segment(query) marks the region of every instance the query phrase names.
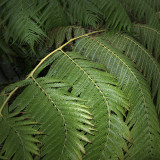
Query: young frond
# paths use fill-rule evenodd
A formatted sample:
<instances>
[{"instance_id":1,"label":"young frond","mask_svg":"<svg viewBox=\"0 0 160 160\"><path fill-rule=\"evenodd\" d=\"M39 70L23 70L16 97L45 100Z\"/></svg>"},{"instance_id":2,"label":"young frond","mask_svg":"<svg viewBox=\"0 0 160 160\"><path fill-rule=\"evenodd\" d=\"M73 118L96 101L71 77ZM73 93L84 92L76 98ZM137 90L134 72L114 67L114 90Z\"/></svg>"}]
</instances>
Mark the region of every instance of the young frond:
<instances>
[{"instance_id":1,"label":"young frond","mask_svg":"<svg viewBox=\"0 0 160 160\"><path fill-rule=\"evenodd\" d=\"M131 133L133 137L133 146L132 144L129 150L130 152L130 157L134 159L139 159L141 156L141 159L152 159L156 158L160 155L159 151L160 145L156 142L160 140L159 131L159 124L155 107L151 98L149 86L146 82L144 78L134 67L135 65L129 59L116 49L114 48L106 41L100 36L95 37L87 37L80 39L77 43L75 47L75 51L77 51L86 57L88 57L92 60L104 64L111 74L115 75L118 79L125 93L129 99L131 103L131 108L127 116L126 121L131 129Z\"/></svg>"}]
</instances>

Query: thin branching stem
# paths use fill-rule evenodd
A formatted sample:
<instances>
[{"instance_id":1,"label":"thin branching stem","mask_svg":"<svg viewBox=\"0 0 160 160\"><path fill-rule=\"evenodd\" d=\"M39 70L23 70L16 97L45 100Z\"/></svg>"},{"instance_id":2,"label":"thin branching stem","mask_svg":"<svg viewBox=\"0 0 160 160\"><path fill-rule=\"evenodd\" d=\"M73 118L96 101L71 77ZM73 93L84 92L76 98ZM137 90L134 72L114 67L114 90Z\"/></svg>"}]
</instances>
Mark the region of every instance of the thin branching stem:
<instances>
[{"instance_id":1,"label":"thin branching stem","mask_svg":"<svg viewBox=\"0 0 160 160\"><path fill-rule=\"evenodd\" d=\"M67 42L55 50L50 53L39 62L39 63L31 72L27 77L26 79L32 78L33 77L36 70L40 67L43 62L56 52L62 50L62 48L63 48L70 43L71 43L71 42L83 37L86 37L93 34L104 32L106 30L98 30L100 31L96 31L82 35L71 39ZM0 109L0 117L4 116L2 115L2 111L5 106L13 94L17 91L19 87L16 87L9 95L2 105Z\"/></svg>"}]
</instances>

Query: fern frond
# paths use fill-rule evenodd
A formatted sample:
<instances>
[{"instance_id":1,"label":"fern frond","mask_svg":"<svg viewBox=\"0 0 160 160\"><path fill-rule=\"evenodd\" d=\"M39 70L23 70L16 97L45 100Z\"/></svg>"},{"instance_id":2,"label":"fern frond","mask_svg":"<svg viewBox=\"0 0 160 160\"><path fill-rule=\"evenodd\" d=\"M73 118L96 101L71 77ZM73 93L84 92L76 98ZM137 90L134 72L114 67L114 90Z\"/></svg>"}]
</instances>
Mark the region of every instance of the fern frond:
<instances>
[{"instance_id":1,"label":"fern frond","mask_svg":"<svg viewBox=\"0 0 160 160\"><path fill-rule=\"evenodd\" d=\"M135 34L136 32L136 38L138 37L140 42L151 52L156 59L158 59L160 56L159 49L160 51L159 43L160 45L160 31L153 28L149 26L140 24L136 24L135 26L134 24L133 31Z\"/></svg>"},{"instance_id":2,"label":"fern frond","mask_svg":"<svg viewBox=\"0 0 160 160\"><path fill-rule=\"evenodd\" d=\"M55 27L61 26L65 26L70 24L69 21L69 19L66 13L65 12L65 4L66 2L61 3L59 0L41 0L43 1L39 1L37 7L35 8L39 9L40 15L40 24L42 25L46 32L47 32L51 29Z\"/></svg>"},{"instance_id":3,"label":"fern frond","mask_svg":"<svg viewBox=\"0 0 160 160\"><path fill-rule=\"evenodd\" d=\"M90 26L94 28L97 28L97 24L98 25L100 26L102 23L102 19L100 17L100 12L98 8L92 3L90 2L92 1L80 0L67 0L68 4L68 12L70 16L71 22L71 24L75 25L86 26Z\"/></svg>"},{"instance_id":4,"label":"fern frond","mask_svg":"<svg viewBox=\"0 0 160 160\"><path fill-rule=\"evenodd\" d=\"M85 32L86 31L82 28L77 26L65 26L63 27L58 27L54 28L48 33L48 37L49 41L47 44L47 46L51 47L54 43L56 46L57 47L58 47L62 45L65 41L66 40L68 41L73 38L84 34Z\"/></svg>"},{"instance_id":5,"label":"fern frond","mask_svg":"<svg viewBox=\"0 0 160 160\"><path fill-rule=\"evenodd\" d=\"M73 159L82 159L81 152L85 153L84 145L82 140L90 144L90 141L84 133L92 134L91 131L93 126L91 122L92 116L85 105L83 105L83 101L79 98L71 96L68 91L69 85L60 81L61 80L56 80L52 78L36 78L32 77L34 82L24 89L24 90L12 103L9 107L9 112L17 113L22 110L28 113L30 117L31 117L41 125L34 126L36 130L40 130L41 133L45 134L38 137L42 144L43 145L39 145L40 151L40 158L45 160L50 159L54 157L55 160L60 159L68 158Z\"/></svg>"},{"instance_id":6,"label":"fern frond","mask_svg":"<svg viewBox=\"0 0 160 160\"><path fill-rule=\"evenodd\" d=\"M106 70L104 67L98 64L88 60L77 53L71 52L66 52L62 51L58 53L60 56L55 59L51 67L47 76L57 78L64 79L73 85L72 91L71 91L74 95L78 96L87 100L85 104L91 108L91 113L93 114L96 128L97 132L93 133L96 135L91 137L92 145L87 144L86 149L86 154L83 159L100 159L102 158L107 159L110 157L114 157L122 159L124 158L123 150L128 151L127 145L124 139L125 139L131 142L130 134L127 126L123 121L123 116L125 116L125 110L128 110L128 105L127 99L123 93L118 86L115 78L109 74L102 70Z\"/></svg>"},{"instance_id":7,"label":"fern frond","mask_svg":"<svg viewBox=\"0 0 160 160\"><path fill-rule=\"evenodd\" d=\"M42 30L38 24L39 24L37 13L35 13L36 1L25 1L17 0L19 1L13 0L10 1L6 0L2 0L4 1L0 2L1 12L0 10L2 21L6 29L5 36L6 41L9 41L11 37L13 40L12 44L13 43L16 41L20 42L21 43L26 43L30 45L32 49L33 49L35 42L39 42L45 37L45 33Z\"/></svg>"},{"instance_id":8,"label":"fern frond","mask_svg":"<svg viewBox=\"0 0 160 160\"><path fill-rule=\"evenodd\" d=\"M153 7L157 12L160 11L160 1L158 0L145 0L145 2L147 2L151 7L152 5L152 9Z\"/></svg>"},{"instance_id":9,"label":"fern frond","mask_svg":"<svg viewBox=\"0 0 160 160\"><path fill-rule=\"evenodd\" d=\"M33 157L36 159L48 160L53 159L57 160L64 159L118 159L158 159L160 156L160 144L156 142L160 142L159 128L159 124L156 111L150 93L150 87L145 78L136 68L144 69L150 83L154 81L158 80L157 74L153 74L151 70L144 68L148 66L145 62L152 61L152 70L158 71L159 66L146 49L132 38L125 35L125 39L128 38L125 45L125 49L129 56L129 58L124 55L121 51L121 45L116 43L119 50L108 43L108 38L101 34L96 36L93 34L104 32L104 30L96 31L92 33L85 34L78 37L74 36L79 34L79 30L74 33L72 29L72 36L76 37L70 40L46 56L40 62L27 77L25 81L20 82L4 89L3 93L10 91L16 87L8 96L4 95L0 97L0 105L2 105L0 112L0 117L4 117L10 114L19 120L24 120L22 115L16 117L17 113L26 112L33 120L41 125L32 125L32 129L39 131L45 135L33 135L43 143L38 145L40 156ZM140 52L146 56L140 58L130 55L130 53ZM65 30L62 37L62 41L66 41L67 36ZM45 70L46 76L39 78L41 72ZM8 151L6 148L6 152L2 153L1 157L5 158ZM160 89L153 84L153 87L156 93ZM17 123L21 125L28 124L28 121ZM18 87L22 86L18 93L14 94ZM68 45L72 45L74 51L66 52L72 49ZM130 60L137 60L138 66ZM12 154L19 153L19 149ZM132 47L137 48L134 52ZM130 49L126 44L130 44ZM92 62L95 61L100 63Z\"/></svg>"},{"instance_id":10,"label":"fern frond","mask_svg":"<svg viewBox=\"0 0 160 160\"><path fill-rule=\"evenodd\" d=\"M130 30L131 26L131 21L126 11L121 2L118 1L120 0L103 0L99 1L95 0L92 0L93 4L94 2L98 8L99 8L102 13L102 17L104 17L106 23L106 27L107 29L116 30L122 30L122 29L126 30Z\"/></svg>"},{"instance_id":11,"label":"fern frond","mask_svg":"<svg viewBox=\"0 0 160 160\"><path fill-rule=\"evenodd\" d=\"M34 154L39 155L39 151L37 146L35 143L39 142L33 135L39 134L41 133L31 127L37 123L30 121L32 120L28 119L26 114L21 115L19 112L15 112L4 116L0 118L0 129L1 127L0 136L0 145L2 145L2 148L0 148L0 155L7 158L7 159L11 159L18 160L24 159L25 160L32 160L32 154Z\"/></svg>"},{"instance_id":12,"label":"fern frond","mask_svg":"<svg viewBox=\"0 0 160 160\"><path fill-rule=\"evenodd\" d=\"M137 21L140 22L144 17L146 24L147 24L155 28L160 29L160 25L158 17L155 10L144 0L125 0L124 3L125 1L125 5L127 5L128 10L132 12L133 13L135 18L139 20Z\"/></svg>"},{"instance_id":13,"label":"fern frond","mask_svg":"<svg viewBox=\"0 0 160 160\"><path fill-rule=\"evenodd\" d=\"M0 105L1 107L6 100L7 98L7 95L4 95L4 94L0 96ZM6 115L8 115L8 104L7 102L4 109L3 107L3 113L4 117Z\"/></svg>"},{"instance_id":14,"label":"fern frond","mask_svg":"<svg viewBox=\"0 0 160 160\"><path fill-rule=\"evenodd\" d=\"M125 34L116 34L112 35L109 35L105 36L104 40L108 40L114 47L118 49L128 57L135 63L136 63L137 67L143 74L147 79L152 89L152 96L154 100L155 98L155 96L160 93L158 93L158 90L160 90L160 65L144 47L134 39L131 37ZM158 112L160 109L160 108L157 108Z\"/></svg>"},{"instance_id":15,"label":"fern frond","mask_svg":"<svg viewBox=\"0 0 160 160\"><path fill-rule=\"evenodd\" d=\"M86 37L79 40L76 45L75 50L77 51L86 57L88 57L93 60L105 65L109 72L117 77L118 77L119 82L123 88L124 92L128 96L131 103L131 109L127 117L126 121L129 125L133 139L133 145L131 145L129 150L130 152L130 157L134 159L139 159L140 156L142 160L143 159L154 159L160 156L159 150L160 145L156 142L160 140L159 131L159 124L156 111L151 98L150 93L149 86L146 82L142 75L134 68L134 64L121 53L110 45L100 37Z\"/></svg>"},{"instance_id":16,"label":"fern frond","mask_svg":"<svg viewBox=\"0 0 160 160\"><path fill-rule=\"evenodd\" d=\"M19 81L9 85L10 86L5 87L3 91L0 93L4 94L9 92L13 90L14 88L19 87L23 87L28 85L34 82L33 81L32 79L24 79L26 80Z\"/></svg>"}]
</instances>

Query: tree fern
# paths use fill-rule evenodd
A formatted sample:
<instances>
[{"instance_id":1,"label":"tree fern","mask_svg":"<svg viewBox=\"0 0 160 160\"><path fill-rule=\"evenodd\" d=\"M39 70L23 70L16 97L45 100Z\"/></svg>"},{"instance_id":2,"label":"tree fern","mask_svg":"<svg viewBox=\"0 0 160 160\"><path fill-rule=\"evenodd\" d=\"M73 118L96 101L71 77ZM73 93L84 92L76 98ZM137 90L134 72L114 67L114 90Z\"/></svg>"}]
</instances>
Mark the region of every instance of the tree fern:
<instances>
[{"instance_id":1,"label":"tree fern","mask_svg":"<svg viewBox=\"0 0 160 160\"><path fill-rule=\"evenodd\" d=\"M99 153L93 157L113 157L113 153L118 158L123 159L123 149L128 153L127 143L126 145L125 139L131 142L131 139L128 127L126 125L123 121L123 115L125 115L125 110L128 109L128 102L123 93L117 85L116 79L112 76L104 71L99 71L105 69L101 65L94 63L72 53L66 53L62 51L54 55L58 58L54 59L53 65L49 71L46 78L40 78L36 79L32 77L33 81L15 100L9 107L10 112L18 112L22 110L29 112L31 117L42 125L34 127L44 133L51 134L50 136L43 136L38 139L44 144L40 147L41 158L45 159L49 159L54 156L57 159L71 158L72 159L81 159L80 149L84 154L85 152L83 145L79 139L81 139L87 142L87 149L89 153L86 158L91 159L96 148L99 143L104 144L100 148ZM92 125L87 119L92 119L89 112L85 111L83 108L84 104L90 106L93 115L94 113L96 130L94 138L90 135L89 138L96 143L90 147L88 146L90 142L83 133L91 133L90 129ZM82 106L76 102L80 99L78 98L74 98L68 95L68 89L67 85L53 79L52 74L56 78L64 79L73 85L72 92L75 97L79 97L85 100ZM70 67L65 71L61 65L58 67L59 62L58 59L64 59L64 65L67 65L66 58ZM54 67L57 67L62 71L54 75L56 71ZM58 114L57 118L51 123L51 119L57 114ZM100 106L103 112L97 115ZM51 130L56 122L56 129ZM99 97L95 102L95 94ZM93 93L90 98L86 95ZM60 88L62 87L66 89L62 91ZM17 84L14 86L22 85L21 83ZM100 136L104 137L99 141ZM72 75L77 72L76 76ZM29 80L26 80L27 83L28 85ZM8 91L13 87L9 87ZM113 145L117 142L117 146ZM32 92L32 95L27 93ZM104 121L106 123L99 123ZM80 133L77 129L82 131ZM52 150L48 148L53 147ZM47 126L48 122L50 127ZM54 108L50 107L54 105ZM103 120L101 116L104 116ZM119 129L118 126L122 126ZM62 137L66 138L68 139L63 139ZM61 144L59 141L61 138ZM50 144L48 147L48 141ZM57 149L57 143L59 146ZM107 143L110 146L106 146ZM65 74L68 73L68 76ZM83 88L81 85L82 82ZM68 117L72 116L72 118ZM117 125L115 125L117 121Z\"/></svg>"},{"instance_id":2,"label":"tree fern","mask_svg":"<svg viewBox=\"0 0 160 160\"><path fill-rule=\"evenodd\" d=\"M1 12L0 11L1 15L2 21L4 25L7 25L5 36L6 41L9 41L11 37L13 39L12 43L13 43L17 40L22 43L26 43L30 45L33 48L35 42L37 42L39 43L45 35L45 34L39 26L38 24L39 22L39 18L38 20L37 14L34 9L36 4L36 1L18 1L12 0L10 1L4 0L0 2Z\"/></svg>"},{"instance_id":3,"label":"tree fern","mask_svg":"<svg viewBox=\"0 0 160 160\"><path fill-rule=\"evenodd\" d=\"M24 89L24 90L15 100L9 107L9 112L13 112L13 114L18 113L23 110L29 114L33 119L37 122L41 124L33 127L37 130L41 130L40 131L47 135L44 135L37 138L41 141L40 150L41 158L45 159L49 159L54 156L56 160L57 159L63 159L69 157L72 159L81 159L81 155L80 151L85 152L83 144L80 139L90 143L88 139L82 131L86 133L91 133L92 123L88 120L92 119L92 115L87 111L87 107L84 105L77 102L83 101L78 98L70 96L66 89L62 90L61 88L68 88L68 85L60 81L49 78L45 78L33 79L33 83ZM11 140L6 136L7 141L11 144ZM16 159L21 159L21 156L16 155ZM19 149L16 153L18 154L20 151ZM33 94L27 94L31 92ZM3 121L2 125L5 125ZM26 127L26 133L28 133ZM80 132L77 130L83 130ZM21 115L19 118L22 119ZM52 100L54 96L54 101ZM5 148L8 149L8 147Z\"/></svg>"},{"instance_id":4,"label":"tree fern","mask_svg":"<svg viewBox=\"0 0 160 160\"><path fill-rule=\"evenodd\" d=\"M113 46L121 51L134 62L136 63L136 65L141 72L143 72L144 76L148 78L147 79L149 83L152 87L152 94L154 99L155 95L159 94L160 93L156 93L160 90L160 66L158 62L152 57L151 53L150 53L139 43L136 40L129 36L124 34L115 34L111 36L110 35L104 36L104 39L109 41ZM160 110L160 108L157 109Z\"/></svg>"},{"instance_id":5,"label":"tree fern","mask_svg":"<svg viewBox=\"0 0 160 160\"><path fill-rule=\"evenodd\" d=\"M146 82L141 74L134 68L134 64L130 61L121 53L117 50L111 46L99 36L100 37L87 37L80 40L77 43L75 50L79 52L85 56L93 60L105 65L113 75L117 76L122 87L124 91L129 98L132 105L131 110L127 116L126 122L129 124L133 138L134 145L130 147L130 152L131 150L130 156L134 159L138 159L139 157L144 158L149 158L158 157L159 153L158 149L159 145L156 143L159 138L159 125L154 105L150 95L149 86ZM146 146L152 146L152 150L148 147ZM141 147L138 146L141 144Z\"/></svg>"},{"instance_id":6,"label":"tree fern","mask_svg":"<svg viewBox=\"0 0 160 160\"><path fill-rule=\"evenodd\" d=\"M67 0L68 6L69 6L68 9L68 13L70 16L71 25L72 24L76 25L75 24L83 26L90 26L95 28L102 23L102 19L100 17L100 10L97 8L98 7L89 1L81 0Z\"/></svg>"},{"instance_id":7,"label":"tree fern","mask_svg":"<svg viewBox=\"0 0 160 160\"><path fill-rule=\"evenodd\" d=\"M8 113L7 108L8 107L6 107L3 112L4 116L0 118L0 125L1 129L0 136L0 147L2 147L0 150L0 158L3 159L11 159L11 156L13 160L21 159L25 159L27 160L32 159L32 154L39 155L39 150L36 144L37 143L39 143L39 140L34 137L32 137L36 135L41 133L40 132L32 128L34 127L32 126L38 124L32 120L27 113L20 112ZM5 98L1 97L1 106Z\"/></svg>"},{"instance_id":8,"label":"tree fern","mask_svg":"<svg viewBox=\"0 0 160 160\"><path fill-rule=\"evenodd\" d=\"M156 11L160 11L160 1L158 0L145 0L148 4L152 6Z\"/></svg>"},{"instance_id":9,"label":"tree fern","mask_svg":"<svg viewBox=\"0 0 160 160\"><path fill-rule=\"evenodd\" d=\"M145 23L149 25L159 29L160 27L158 16L156 15L156 11L144 0L139 1L139 0L126 0L124 1L129 11L133 12L135 18L140 21L141 20L144 18L145 19Z\"/></svg>"},{"instance_id":10,"label":"tree fern","mask_svg":"<svg viewBox=\"0 0 160 160\"><path fill-rule=\"evenodd\" d=\"M94 116L95 124L98 131L92 139L93 143L92 145L87 145L86 149L87 153L84 159L90 159L109 158L114 156L121 159L124 157L122 149L123 149L127 152L128 151L127 146L123 138L128 139L126 140L131 141L127 127L123 121L123 116L125 113L125 108L128 109L127 101L123 95L122 91L113 85L117 85L113 77L106 73L99 70L103 70L104 68L97 64L87 60L80 56L74 53L66 53L62 51L64 55L60 56L57 60L55 60L47 76L52 76L57 78L64 79L69 82L73 84L73 93L77 96L79 96L83 98L87 97L88 101L85 105L89 105L92 109L91 112ZM121 126L120 129L118 126ZM117 144L116 146L113 144Z\"/></svg>"},{"instance_id":11,"label":"tree fern","mask_svg":"<svg viewBox=\"0 0 160 160\"><path fill-rule=\"evenodd\" d=\"M4 129L0 131L0 159L7 159L22 160L20 159L48 160L52 159L59 160L93 160L102 159L106 160L117 159L126 160L131 159L158 160L160 156L160 131L159 124L160 96L159 35L160 24L158 15L159 11L159 1L155 0L111 0L100 1L94 0L54 0L28 1L2 0L0 3L0 17L1 39L0 46L4 52L10 55L12 50L26 56L30 54L30 60L35 59L37 60L31 65L38 64L23 81L17 82L6 87L0 92L0 127ZM49 54L41 60L44 54Z\"/></svg>"},{"instance_id":12,"label":"tree fern","mask_svg":"<svg viewBox=\"0 0 160 160\"><path fill-rule=\"evenodd\" d=\"M65 1L63 5L63 3L60 2L62 1L56 0L41 0L43 1L39 1L37 6L36 7L36 8L39 12L40 16L39 17L41 25L47 32L54 27L61 26L65 26L69 24L70 24L68 18L68 17L65 12Z\"/></svg>"},{"instance_id":13,"label":"tree fern","mask_svg":"<svg viewBox=\"0 0 160 160\"><path fill-rule=\"evenodd\" d=\"M160 37L160 33L159 30L157 30L151 27L151 26L139 24L135 24L137 25L134 25L133 32L137 33L136 34L136 38L138 38L141 43L151 52L149 53L152 53L155 58L158 59L160 55L159 50Z\"/></svg>"},{"instance_id":14,"label":"tree fern","mask_svg":"<svg viewBox=\"0 0 160 160\"><path fill-rule=\"evenodd\" d=\"M98 1L96 0L92 0L93 3L96 4L96 5L99 9L101 11L102 17L104 17L106 23L106 27L107 29L116 30L122 30L120 29L126 30L130 30L131 26L131 21L124 7L123 8L123 4L118 0L111 0L113 1L107 0Z\"/></svg>"}]
</instances>

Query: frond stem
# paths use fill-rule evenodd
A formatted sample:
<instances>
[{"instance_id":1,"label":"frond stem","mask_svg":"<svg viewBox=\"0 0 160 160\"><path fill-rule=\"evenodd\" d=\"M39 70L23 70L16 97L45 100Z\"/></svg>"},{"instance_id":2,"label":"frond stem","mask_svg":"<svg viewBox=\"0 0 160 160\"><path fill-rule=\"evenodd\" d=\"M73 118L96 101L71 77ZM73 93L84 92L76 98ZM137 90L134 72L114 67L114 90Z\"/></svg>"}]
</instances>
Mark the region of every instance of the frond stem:
<instances>
[{"instance_id":1,"label":"frond stem","mask_svg":"<svg viewBox=\"0 0 160 160\"><path fill-rule=\"evenodd\" d=\"M28 78L32 77L35 72L43 62L56 52L62 50L62 48L63 48L67 45L73 41L74 41L80 38L89 36L90 35L102 32L106 31L104 30L99 30L101 31L96 31L82 35L69 40L69 41L64 44L52 52L50 53L40 61L40 62L33 70L28 76L27 78Z\"/></svg>"},{"instance_id":2,"label":"frond stem","mask_svg":"<svg viewBox=\"0 0 160 160\"><path fill-rule=\"evenodd\" d=\"M148 113L146 102L146 99L144 95L143 90L139 81L137 78L137 77L128 65L116 54L111 50L108 48L102 43L96 39L92 37L88 36L89 37L93 40L95 41L103 47L110 52L115 56L126 66L129 71L130 69L130 71L134 77L137 82L138 85L142 96L143 97L143 101L144 101L143 105L145 109L146 114L147 112L147 117L148 121L147 122L149 127L149 125L148 120L149 122ZM149 134L150 140L151 142L151 133L149 130ZM152 151L152 148L151 149ZM103 151L104 153L104 150Z\"/></svg>"},{"instance_id":3,"label":"frond stem","mask_svg":"<svg viewBox=\"0 0 160 160\"><path fill-rule=\"evenodd\" d=\"M90 76L91 75L87 75L89 74L78 64L65 52L61 49L61 52L66 56L80 69L88 78L93 84L102 96L105 102L107 107L108 117L108 129L107 127L108 131L107 135L106 139L107 139L105 143L105 147L108 142L108 138L110 135L111 121L111 115L109 107L108 102L104 94L96 83Z\"/></svg>"},{"instance_id":4,"label":"frond stem","mask_svg":"<svg viewBox=\"0 0 160 160\"><path fill-rule=\"evenodd\" d=\"M19 87L16 87L9 95L3 104L0 109L0 117L3 117L2 112L3 109L11 97L17 90Z\"/></svg>"},{"instance_id":5,"label":"frond stem","mask_svg":"<svg viewBox=\"0 0 160 160\"><path fill-rule=\"evenodd\" d=\"M88 36L94 34L106 31L104 30L98 30L100 31L96 31L82 35L69 40L69 41L64 44L55 50L50 53L39 62L39 63L31 72L27 77L26 79L33 78L33 76L35 72L40 66L43 62L56 52L62 50L62 48L63 48L67 45L73 41L74 41L80 38ZM2 115L2 111L5 106L11 97L17 90L19 87L16 87L9 95L5 101L2 105L0 109L0 117L4 116Z\"/></svg>"},{"instance_id":6,"label":"frond stem","mask_svg":"<svg viewBox=\"0 0 160 160\"><path fill-rule=\"evenodd\" d=\"M147 25L135 24L134 26L136 27L143 28L154 31L156 34L160 34L160 32L156 29Z\"/></svg>"},{"instance_id":7,"label":"frond stem","mask_svg":"<svg viewBox=\"0 0 160 160\"><path fill-rule=\"evenodd\" d=\"M68 133L66 125L67 126L66 120L65 120L64 116L59 108L58 108L53 100L41 86L36 80L33 76L31 77L36 84L42 91L43 93L44 91L44 93L48 98L51 102L52 104L53 102L53 106L54 106L61 116L64 124L64 130L65 134L64 143L61 153L61 156L63 154L65 146L67 139L67 135Z\"/></svg>"}]
</instances>

